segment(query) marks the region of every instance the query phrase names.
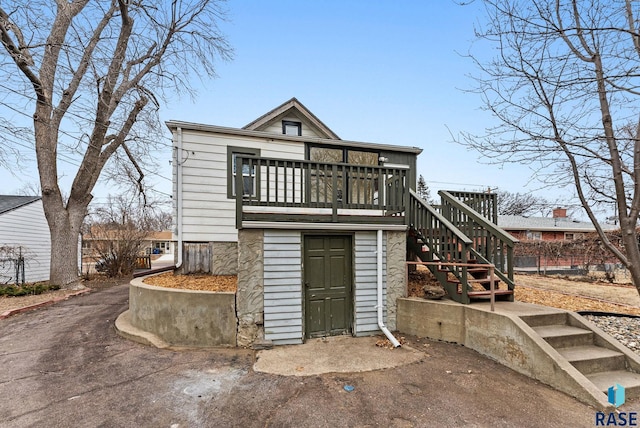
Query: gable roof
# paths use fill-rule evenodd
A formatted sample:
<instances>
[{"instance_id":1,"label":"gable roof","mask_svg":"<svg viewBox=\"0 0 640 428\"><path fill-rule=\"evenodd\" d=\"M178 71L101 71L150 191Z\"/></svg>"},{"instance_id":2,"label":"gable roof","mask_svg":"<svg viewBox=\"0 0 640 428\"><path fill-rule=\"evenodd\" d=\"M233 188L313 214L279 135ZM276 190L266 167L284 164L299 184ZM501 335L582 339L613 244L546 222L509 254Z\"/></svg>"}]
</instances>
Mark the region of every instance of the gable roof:
<instances>
[{"instance_id":1,"label":"gable roof","mask_svg":"<svg viewBox=\"0 0 640 428\"><path fill-rule=\"evenodd\" d=\"M328 139L335 139L340 140L340 137L336 134L300 102L294 97L287 101L256 119L242 128L247 130L262 131L275 122L279 121L283 118L289 116L296 116L308 126L316 131L321 136Z\"/></svg>"},{"instance_id":2,"label":"gable roof","mask_svg":"<svg viewBox=\"0 0 640 428\"><path fill-rule=\"evenodd\" d=\"M498 215L498 226L508 231L518 230L545 231L588 232L595 232L595 228L591 222L585 222L569 219L571 218L532 217L528 217L513 215ZM612 231L618 229L618 226L606 224L601 224L604 231Z\"/></svg>"},{"instance_id":3,"label":"gable roof","mask_svg":"<svg viewBox=\"0 0 640 428\"><path fill-rule=\"evenodd\" d=\"M26 196L4 195L0 195L0 214L13 210L41 199L41 197L37 196Z\"/></svg>"}]
</instances>

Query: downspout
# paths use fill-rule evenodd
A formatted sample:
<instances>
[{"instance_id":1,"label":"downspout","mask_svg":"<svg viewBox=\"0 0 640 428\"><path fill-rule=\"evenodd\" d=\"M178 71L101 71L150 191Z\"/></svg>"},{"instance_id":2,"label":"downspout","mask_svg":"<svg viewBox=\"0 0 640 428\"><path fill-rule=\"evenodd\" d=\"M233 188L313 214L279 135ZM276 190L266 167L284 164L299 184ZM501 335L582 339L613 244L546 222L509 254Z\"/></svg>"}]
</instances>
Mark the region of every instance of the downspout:
<instances>
[{"instance_id":1,"label":"downspout","mask_svg":"<svg viewBox=\"0 0 640 428\"><path fill-rule=\"evenodd\" d=\"M378 325L380 329L391 342L395 348L402 346L384 324L383 315L383 247L382 242L383 232L381 229L377 231L377 305L377 315Z\"/></svg>"},{"instance_id":2,"label":"downspout","mask_svg":"<svg viewBox=\"0 0 640 428\"><path fill-rule=\"evenodd\" d=\"M175 267L177 270L182 266L183 260L183 219L182 194L183 196L182 183L183 180L182 175L182 128L178 126L177 130L176 163L177 186L176 193L176 212L177 242L178 248L177 261Z\"/></svg>"}]
</instances>

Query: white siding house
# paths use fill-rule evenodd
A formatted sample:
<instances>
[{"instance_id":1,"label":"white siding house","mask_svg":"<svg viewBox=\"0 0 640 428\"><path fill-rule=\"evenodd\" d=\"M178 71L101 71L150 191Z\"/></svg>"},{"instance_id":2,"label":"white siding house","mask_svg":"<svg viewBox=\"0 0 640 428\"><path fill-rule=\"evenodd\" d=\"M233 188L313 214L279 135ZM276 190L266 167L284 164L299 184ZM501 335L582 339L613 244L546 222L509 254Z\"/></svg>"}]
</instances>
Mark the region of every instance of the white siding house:
<instances>
[{"instance_id":1,"label":"white siding house","mask_svg":"<svg viewBox=\"0 0 640 428\"><path fill-rule=\"evenodd\" d=\"M50 260L51 250L50 235L42 204L41 198L28 196L14 196L0 195L0 248L11 249L0 253L0 283L15 283L15 268L13 260L20 254L24 257L24 270L25 282L29 283L48 280L50 272Z\"/></svg>"},{"instance_id":2,"label":"white siding house","mask_svg":"<svg viewBox=\"0 0 640 428\"><path fill-rule=\"evenodd\" d=\"M383 316L394 329L395 317L395 300L406 288L404 269L407 224L404 213L411 189L415 189L415 166L419 148L340 140L338 136L296 99L292 98L241 129L176 121L166 122L173 135L174 227L173 241L177 242L176 263L183 274L195 270L217 274L238 274L238 291L236 296L238 325L238 346L250 346L253 340L267 340L277 344L302 343L306 338L340 334L364 335L380 332L377 296L381 289ZM251 255L251 262L240 259L239 254ZM382 263L377 260L378 252L382 253ZM203 253L209 261L201 263ZM256 233L238 233L243 229ZM379 244L377 236L385 236Z\"/></svg>"}]
</instances>

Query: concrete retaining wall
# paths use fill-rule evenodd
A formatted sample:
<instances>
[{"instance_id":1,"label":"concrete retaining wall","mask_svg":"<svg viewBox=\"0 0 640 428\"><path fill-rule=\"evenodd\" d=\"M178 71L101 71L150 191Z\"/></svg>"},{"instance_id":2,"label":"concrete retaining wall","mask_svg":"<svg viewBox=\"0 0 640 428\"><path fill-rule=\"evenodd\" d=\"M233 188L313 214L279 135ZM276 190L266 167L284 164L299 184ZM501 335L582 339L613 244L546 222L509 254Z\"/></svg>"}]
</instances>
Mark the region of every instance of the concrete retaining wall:
<instances>
[{"instance_id":1,"label":"concrete retaining wall","mask_svg":"<svg viewBox=\"0 0 640 428\"><path fill-rule=\"evenodd\" d=\"M415 298L400 298L398 302L398 330L403 333L444 341L462 344L518 372L540 381L572 396L583 402L600 409L610 409L605 396L573 366L558 354L556 350L543 339L518 316L523 315L534 315L542 312L565 311L517 302L496 302L496 312L490 312L488 304L478 303L471 305L464 305L448 300L426 300Z\"/></svg>"},{"instance_id":2,"label":"concrete retaining wall","mask_svg":"<svg viewBox=\"0 0 640 428\"><path fill-rule=\"evenodd\" d=\"M235 293L229 292L217 292L184 290L160 287L144 284L141 277L131 280L129 298L129 314L131 325L136 328L156 336L171 346L200 347L227 346L236 346L236 328L237 324L235 308Z\"/></svg>"}]
</instances>

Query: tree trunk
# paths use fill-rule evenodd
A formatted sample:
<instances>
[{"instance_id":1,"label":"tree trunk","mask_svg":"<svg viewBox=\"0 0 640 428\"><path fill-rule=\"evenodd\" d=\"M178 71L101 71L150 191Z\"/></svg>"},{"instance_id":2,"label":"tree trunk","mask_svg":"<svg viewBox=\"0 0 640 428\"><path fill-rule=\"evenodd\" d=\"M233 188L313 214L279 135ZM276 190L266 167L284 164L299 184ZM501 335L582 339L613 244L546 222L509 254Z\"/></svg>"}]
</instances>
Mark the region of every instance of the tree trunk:
<instances>
[{"instance_id":1,"label":"tree trunk","mask_svg":"<svg viewBox=\"0 0 640 428\"><path fill-rule=\"evenodd\" d=\"M80 271L78 263L79 259L79 235L84 215L82 211L79 207L66 209L62 206L55 204L51 204L46 211L46 215L49 225L51 241L51 254L50 283L68 289L82 288L80 281Z\"/></svg>"},{"instance_id":2,"label":"tree trunk","mask_svg":"<svg viewBox=\"0 0 640 428\"><path fill-rule=\"evenodd\" d=\"M635 232L635 225L633 220L626 218L621 223L622 241L625 248L626 258L625 266L629 271L634 285L640 295L640 249L638 245L638 236Z\"/></svg>"}]
</instances>

